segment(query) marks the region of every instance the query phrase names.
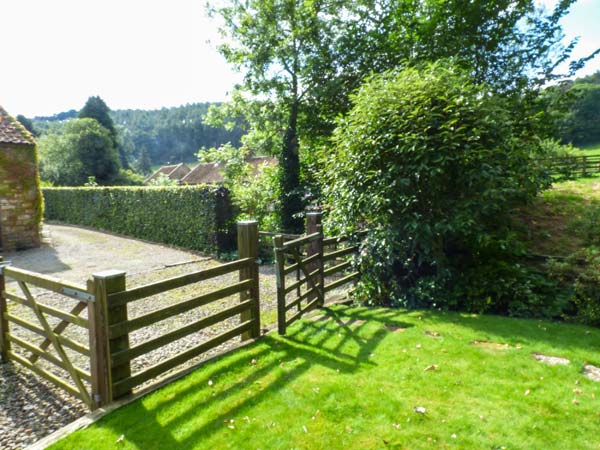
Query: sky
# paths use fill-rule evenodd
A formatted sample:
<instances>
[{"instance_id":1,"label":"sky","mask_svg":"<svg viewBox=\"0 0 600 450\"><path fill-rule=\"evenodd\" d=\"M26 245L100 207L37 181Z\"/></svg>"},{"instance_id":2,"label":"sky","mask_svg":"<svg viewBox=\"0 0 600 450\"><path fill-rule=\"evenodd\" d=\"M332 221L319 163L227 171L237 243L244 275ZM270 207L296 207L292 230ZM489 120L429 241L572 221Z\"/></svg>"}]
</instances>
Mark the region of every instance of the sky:
<instances>
[{"instance_id":1,"label":"sky","mask_svg":"<svg viewBox=\"0 0 600 450\"><path fill-rule=\"evenodd\" d=\"M0 0L0 104L12 115L22 114L28 117L53 114L71 109L80 110L89 96L99 95L113 109L154 109L198 102L224 101L236 82L241 81L241 75L233 71L216 49L218 37L216 20L207 17L204 10L205 0ZM581 37L573 56L583 56L600 47L600 0L579 0L562 22L567 38ZM581 76L600 70L600 55L576 75ZM538 0L551 7L556 0Z\"/></svg>"}]
</instances>

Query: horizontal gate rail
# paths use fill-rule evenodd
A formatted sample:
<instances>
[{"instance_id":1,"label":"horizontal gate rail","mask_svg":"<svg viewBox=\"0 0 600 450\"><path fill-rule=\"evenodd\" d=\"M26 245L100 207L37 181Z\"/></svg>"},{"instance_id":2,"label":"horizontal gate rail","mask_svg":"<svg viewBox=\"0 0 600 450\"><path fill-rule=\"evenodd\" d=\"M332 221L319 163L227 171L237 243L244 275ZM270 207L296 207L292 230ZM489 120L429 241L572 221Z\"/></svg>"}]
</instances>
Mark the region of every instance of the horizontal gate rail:
<instances>
[{"instance_id":1,"label":"horizontal gate rail","mask_svg":"<svg viewBox=\"0 0 600 450\"><path fill-rule=\"evenodd\" d=\"M247 321L226 332L219 335L193 348L167 360L157 364L137 374L118 381L113 386L115 398L127 394L132 388L158 376L167 371L226 342L252 329L253 325L253 321Z\"/></svg>"},{"instance_id":2,"label":"horizontal gate rail","mask_svg":"<svg viewBox=\"0 0 600 450\"><path fill-rule=\"evenodd\" d=\"M114 338L122 336L134 331L151 325L176 315L181 314L196 308L207 305L213 302L249 289L251 285L251 280L246 280L228 287L188 300L176 304L141 316L136 318L113 324L109 328L109 334L110 338Z\"/></svg>"},{"instance_id":3,"label":"horizontal gate rail","mask_svg":"<svg viewBox=\"0 0 600 450\"><path fill-rule=\"evenodd\" d=\"M216 267L203 270L157 282L146 285L129 290L108 295L108 299L113 307L120 306L130 302L138 300L181 287L194 283L207 280L212 278L234 272L246 267L255 262L255 258L245 258L236 261L220 265Z\"/></svg>"},{"instance_id":4,"label":"horizontal gate rail","mask_svg":"<svg viewBox=\"0 0 600 450\"><path fill-rule=\"evenodd\" d=\"M106 303L107 318L105 330L108 343L107 358L103 364L109 367L110 374L108 396L113 399L129 394L134 388L164 374L236 337L240 336L242 340L259 337L260 331L258 276L258 231L257 222L238 222L238 252L240 259L232 262L160 281L131 289L125 289L125 273L107 274L106 281L112 280L101 296ZM128 303L164 293L168 296L171 291L199 282L212 280L233 273L239 274L239 281L229 282L223 287L132 318L128 318ZM199 332L203 332L218 324L223 324L226 331L212 329L208 332L216 335L208 338L202 337L189 348L167 359L132 373L132 361L167 345L176 344L180 340ZM196 310L201 317L186 316L184 324L169 330L151 333L141 341L131 345L130 334L136 331L182 315ZM221 300L225 300L215 312L200 309ZM232 296L239 296L239 302L230 304L228 299ZM231 320L237 316L239 320L238 325Z\"/></svg>"}]
</instances>

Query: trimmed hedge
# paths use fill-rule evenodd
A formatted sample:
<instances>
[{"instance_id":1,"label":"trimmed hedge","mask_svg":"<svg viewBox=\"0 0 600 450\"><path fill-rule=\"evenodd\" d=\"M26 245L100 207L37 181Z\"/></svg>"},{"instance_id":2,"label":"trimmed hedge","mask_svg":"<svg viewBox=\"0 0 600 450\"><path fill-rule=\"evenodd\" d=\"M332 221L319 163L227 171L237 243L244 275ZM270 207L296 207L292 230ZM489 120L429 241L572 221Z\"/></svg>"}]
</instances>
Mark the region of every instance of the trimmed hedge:
<instances>
[{"instance_id":1,"label":"trimmed hedge","mask_svg":"<svg viewBox=\"0 0 600 450\"><path fill-rule=\"evenodd\" d=\"M235 246L234 212L227 189L221 187L203 186L187 186L183 187L98 187L46 188L42 190L45 203L44 220L87 226L151 241L159 242L205 252L224 252L232 250Z\"/></svg>"}]
</instances>

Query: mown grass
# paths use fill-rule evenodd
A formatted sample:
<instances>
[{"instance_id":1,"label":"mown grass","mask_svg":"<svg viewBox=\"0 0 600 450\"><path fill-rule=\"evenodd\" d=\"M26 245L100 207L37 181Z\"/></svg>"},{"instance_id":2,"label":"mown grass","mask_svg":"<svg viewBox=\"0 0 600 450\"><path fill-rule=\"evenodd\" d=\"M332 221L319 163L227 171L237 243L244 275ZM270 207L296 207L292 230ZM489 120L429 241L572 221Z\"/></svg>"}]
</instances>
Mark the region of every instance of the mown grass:
<instances>
[{"instance_id":1,"label":"mown grass","mask_svg":"<svg viewBox=\"0 0 600 450\"><path fill-rule=\"evenodd\" d=\"M453 448L464 449L600 448L600 385L580 374L584 362L600 364L600 329L538 321L452 313L337 307L332 308L319 320L302 320L290 328L287 338L270 334L255 344L210 363L185 378L112 413L89 428L77 432L51 447L55 449L288 449L292 448L315 449ZM532 352L569 358L571 363L565 366L548 366L533 359ZM508 348L496 349L473 344L475 340L506 344ZM424 415L414 410L422 406Z\"/></svg>"},{"instance_id":2,"label":"mown grass","mask_svg":"<svg viewBox=\"0 0 600 450\"><path fill-rule=\"evenodd\" d=\"M594 155L599 155L600 153L600 142L596 144L590 145L582 147L581 149L585 155L591 156Z\"/></svg>"}]
</instances>

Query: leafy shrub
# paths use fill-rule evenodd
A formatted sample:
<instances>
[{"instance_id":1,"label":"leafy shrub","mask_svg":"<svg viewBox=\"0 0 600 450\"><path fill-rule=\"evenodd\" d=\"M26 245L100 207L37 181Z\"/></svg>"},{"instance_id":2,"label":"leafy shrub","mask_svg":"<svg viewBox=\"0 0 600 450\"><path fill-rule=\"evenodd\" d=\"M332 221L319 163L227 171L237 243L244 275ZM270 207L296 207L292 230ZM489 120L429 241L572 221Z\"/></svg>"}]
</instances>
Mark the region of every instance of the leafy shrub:
<instances>
[{"instance_id":1,"label":"leafy shrub","mask_svg":"<svg viewBox=\"0 0 600 450\"><path fill-rule=\"evenodd\" d=\"M201 162L206 163L215 162L223 164L222 174L224 179L224 183L230 192L232 201L239 213L237 220L257 220L259 224L259 229L265 231L274 231L278 229L280 224L279 209L280 191L279 180L279 167L264 164L255 170L247 161L249 153L246 147L235 148L229 143L218 148L202 149L197 154Z\"/></svg>"},{"instance_id":2,"label":"leafy shrub","mask_svg":"<svg viewBox=\"0 0 600 450\"><path fill-rule=\"evenodd\" d=\"M444 61L417 68L408 68L371 77L353 98L353 109L339 123L334 135L334 152L323 176L323 188L330 211L329 226L346 232L361 226L372 230L361 253L362 285L358 292L364 300L375 303L480 310L502 310L521 315L530 307L537 313L552 314L556 311L555 300L543 295L549 288L543 278L529 272L510 268L511 257L517 246L508 226L511 209L532 199L550 181L544 169L533 162L540 149L539 140L526 132L526 123L514 124L505 100L488 92L485 86L477 85L449 62ZM506 273L506 284L497 284L493 278Z\"/></svg>"},{"instance_id":3,"label":"leafy shrub","mask_svg":"<svg viewBox=\"0 0 600 450\"><path fill-rule=\"evenodd\" d=\"M75 188L44 188L43 193L46 205L44 218L47 220L87 226L148 240L170 244L204 252L229 251L235 246L233 224L233 212L227 189L205 186L192 186L188 187L101 187Z\"/></svg>"},{"instance_id":4,"label":"leafy shrub","mask_svg":"<svg viewBox=\"0 0 600 450\"><path fill-rule=\"evenodd\" d=\"M571 255L563 261L550 261L550 274L569 292L570 307L566 309L565 319L596 326L600 326L600 246L590 246Z\"/></svg>"}]
</instances>

